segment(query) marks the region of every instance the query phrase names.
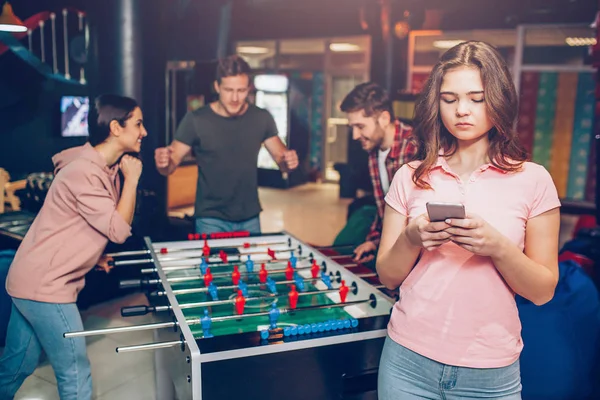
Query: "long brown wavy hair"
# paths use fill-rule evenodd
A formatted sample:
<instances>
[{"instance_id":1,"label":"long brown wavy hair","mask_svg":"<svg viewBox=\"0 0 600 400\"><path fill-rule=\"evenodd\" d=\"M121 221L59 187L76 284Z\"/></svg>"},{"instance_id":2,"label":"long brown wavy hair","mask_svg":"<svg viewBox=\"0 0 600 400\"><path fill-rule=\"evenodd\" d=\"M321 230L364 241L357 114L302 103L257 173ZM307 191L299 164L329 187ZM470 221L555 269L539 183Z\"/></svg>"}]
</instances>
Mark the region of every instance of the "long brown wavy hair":
<instances>
[{"instance_id":1,"label":"long brown wavy hair","mask_svg":"<svg viewBox=\"0 0 600 400\"><path fill-rule=\"evenodd\" d=\"M413 182L420 188L431 189L425 178L436 163L439 155L439 150L443 149L445 155L450 156L457 151L457 140L442 123L440 112L440 93L443 77L447 71L460 67L474 67L480 70L484 91L484 96L487 113L493 125L492 129L488 132L489 142L488 157L493 166L506 171L514 171L519 169L528 156L526 151L519 142L515 126L518 113L518 97L508 68L503 58L495 48L485 42L469 41L455 46L444 53L433 69L415 105L414 120L414 134L418 150L415 159L423 161L413 174Z\"/></svg>"}]
</instances>

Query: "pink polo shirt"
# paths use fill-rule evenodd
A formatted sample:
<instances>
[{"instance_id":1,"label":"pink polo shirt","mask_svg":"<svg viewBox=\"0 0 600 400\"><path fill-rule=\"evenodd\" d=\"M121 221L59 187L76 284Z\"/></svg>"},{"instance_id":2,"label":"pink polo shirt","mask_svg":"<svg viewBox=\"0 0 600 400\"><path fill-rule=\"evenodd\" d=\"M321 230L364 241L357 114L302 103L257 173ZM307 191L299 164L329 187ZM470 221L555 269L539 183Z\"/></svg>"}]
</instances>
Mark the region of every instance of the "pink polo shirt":
<instances>
[{"instance_id":1,"label":"pink polo shirt","mask_svg":"<svg viewBox=\"0 0 600 400\"><path fill-rule=\"evenodd\" d=\"M421 258L400 287L400 299L394 306L387 332L391 339L414 352L444 364L476 368L492 368L510 365L518 359L522 349L521 326L513 292L496 269L490 258L475 255L450 242L433 251L424 251ZM429 182L434 190L426 190L416 187L412 180L413 171L420 162L407 163L395 174L385 201L394 209L411 220L426 212L426 203L430 201L445 202L458 202L464 204L467 212L479 215L517 245L520 249L524 248L525 229L528 219L560 206L556 188L549 174L542 166L527 161L519 172L507 173L490 165L484 165L474 172L467 182L462 182L459 176L453 173L443 157L439 157L437 165L431 170Z\"/></svg>"}]
</instances>

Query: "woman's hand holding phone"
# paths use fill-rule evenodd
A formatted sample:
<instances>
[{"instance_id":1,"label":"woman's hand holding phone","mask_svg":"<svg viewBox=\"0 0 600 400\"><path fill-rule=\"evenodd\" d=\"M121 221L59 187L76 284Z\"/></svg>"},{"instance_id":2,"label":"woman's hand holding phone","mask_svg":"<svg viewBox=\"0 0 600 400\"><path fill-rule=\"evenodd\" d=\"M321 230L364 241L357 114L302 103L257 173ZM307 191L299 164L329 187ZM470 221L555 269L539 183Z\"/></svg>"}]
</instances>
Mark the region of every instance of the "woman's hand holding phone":
<instances>
[{"instance_id":1,"label":"woman's hand holding phone","mask_svg":"<svg viewBox=\"0 0 600 400\"><path fill-rule=\"evenodd\" d=\"M482 218L474 214L470 214L464 219L448 219L446 221L449 226L445 231L451 236L450 240L466 250L480 256L493 256L500 253L507 238L494 228Z\"/></svg>"},{"instance_id":2,"label":"woman's hand holding phone","mask_svg":"<svg viewBox=\"0 0 600 400\"><path fill-rule=\"evenodd\" d=\"M468 251L481 256L492 256L501 252L506 239L504 236L480 217L474 214L466 214L461 204L441 203L427 203L428 213L420 216L409 222L406 228L406 236L410 244L431 251L446 243L451 241ZM431 219L436 220L431 223Z\"/></svg>"},{"instance_id":3,"label":"woman's hand holding phone","mask_svg":"<svg viewBox=\"0 0 600 400\"><path fill-rule=\"evenodd\" d=\"M445 222L430 222L427 214L422 214L422 215L410 221L406 228L406 236L408 240L413 246L423 248L429 251L433 250L450 240L450 233L446 232L446 229L450 226Z\"/></svg>"}]
</instances>

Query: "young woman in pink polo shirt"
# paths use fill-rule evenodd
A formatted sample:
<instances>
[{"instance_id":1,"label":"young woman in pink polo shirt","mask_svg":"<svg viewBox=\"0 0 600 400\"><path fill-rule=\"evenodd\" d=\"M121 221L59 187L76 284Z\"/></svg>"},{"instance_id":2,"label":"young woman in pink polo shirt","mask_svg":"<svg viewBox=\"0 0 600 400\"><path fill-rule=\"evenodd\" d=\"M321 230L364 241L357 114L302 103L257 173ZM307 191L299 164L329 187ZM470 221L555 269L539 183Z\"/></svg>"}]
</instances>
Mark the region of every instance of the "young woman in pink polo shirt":
<instances>
[{"instance_id":1,"label":"young woman in pink polo shirt","mask_svg":"<svg viewBox=\"0 0 600 400\"><path fill-rule=\"evenodd\" d=\"M526 161L526 153L520 145L514 128L518 110L517 97L510 73L501 55L490 45L480 42L465 42L447 51L433 69L415 109L415 134L418 144L418 160L402 167L394 177L387 195L383 231L377 261L377 269L382 283L391 289L400 286L400 300L394 305L379 368L379 399L450 399L483 398L512 400L521 398L519 356L522 348L521 327L514 297L516 293L540 306L552 299L558 278L559 199L551 177L542 166ZM428 202L461 203L466 209L466 218L429 222L426 206Z\"/></svg>"},{"instance_id":2,"label":"young woman in pink polo shirt","mask_svg":"<svg viewBox=\"0 0 600 400\"><path fill-rule=\"evenodd\" d=\"M135 207L137 186L142 169L141 161L124 153L140 152L142 140L147 134L143 124L141 110L133 99L111 95L105 95L98 98L89 118L90 131L89 144L67 150L54 156L55 176L43 206L18 249L9 271L6 286L13 302L5 349L0 362L0 399L12 399L24 380L36 369L43 348L55 373L61 400L88 400L92 398L92 383L85 338L63 338L64 332L84 330L76 302L77 296L84 285L84 277L97 263L108 241L123 243L129 236ZM118 174L120 170L124 178L122 191Z\"/></svg>"}]
</instances>

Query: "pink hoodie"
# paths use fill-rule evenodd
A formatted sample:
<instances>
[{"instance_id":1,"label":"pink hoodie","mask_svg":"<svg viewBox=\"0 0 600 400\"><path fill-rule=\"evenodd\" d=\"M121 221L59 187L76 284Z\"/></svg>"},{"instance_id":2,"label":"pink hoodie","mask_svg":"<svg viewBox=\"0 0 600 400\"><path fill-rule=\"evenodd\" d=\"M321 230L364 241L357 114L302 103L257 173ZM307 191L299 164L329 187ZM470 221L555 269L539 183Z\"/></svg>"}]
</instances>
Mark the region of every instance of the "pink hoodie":
<instances>
[{"instance_id":1,"label":"pink hoodie","mask_svg":"<svg viewBox=\"0 0 600 400\"><path fill-rule=\"evenodd\" d=\"M78 295L85 283L84 277L97 263L109 240L122 244L131 234L131 227L116 210L120 195L120 185L117 173L118 165L108 168L105 159L88 143L83 146L66 150L53 157L56 174L41 210L35 219L18 250L9 271L6 286L8 293L13 297L43 302L62 303L71 303L76 301Z\"/></svg>"}]
</instances>

